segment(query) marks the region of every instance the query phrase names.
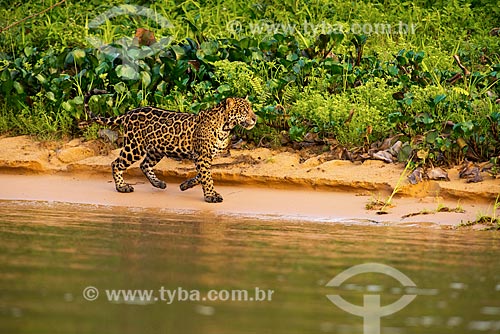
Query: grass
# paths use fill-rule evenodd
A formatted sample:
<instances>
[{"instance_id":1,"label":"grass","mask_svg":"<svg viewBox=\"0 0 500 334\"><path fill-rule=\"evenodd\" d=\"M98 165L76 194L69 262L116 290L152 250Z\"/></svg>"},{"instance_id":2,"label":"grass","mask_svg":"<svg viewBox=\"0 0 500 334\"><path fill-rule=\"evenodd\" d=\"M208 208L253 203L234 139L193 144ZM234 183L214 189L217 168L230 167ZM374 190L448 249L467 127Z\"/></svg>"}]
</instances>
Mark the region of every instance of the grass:
<instances>
[{"instance_id":1,"label":"grass","mask_svg":"<svg viewBox=\"0 0 500 334\"><path fill-rule=\"evenodd\" d=\"M365 209L368 210L381 210L387 204L386 202L374 197L372 197L370 201L365 205Z\"/></svg>"},{"instance_id":2,"label":"grass","mask_svg":"<svg viewBox=\"0 0 500 334\"><path fill-rule=\"evenodd\" d=\"M465 211L462 206L458 202L456 207L452 208L451 208L440 203L439 203L436 208L436 209L432 210L428 209L424 209L418 212L415 212L403 215L401 218L405 219L406 218L412 217L420 215L425 215L434 214L442 212L451 213L465 213Z\"/></svg>"},{"instance_id":3,"label":"grass","mask_svg":"<svg viewBox=\"0 0 500 334\"><path fill-rule=\"evenodd\" d=\"M395 186L390 194L385 201L377 200L371 202L365 207L370 210L377 209L377 214L388 214L387 208L391 207L393 206L392 201L395 195L401 191L402 187L403 180L405 180L408 176L411 164L411 161L408 161L405 166L404 170L401 173Z\"/></svg>"},{"instance_id":4,"label":"grass","mask_svg":"<svg viewBox=\"0 0 500 334\"><path fill-rule=\"evenodd\" d=\"M497 215L497 211L500 210L500 194L498 194L494 202L491 210L491 214L478 213L476 220L472 221L465 222L459 225L459 227L468 227L480 225L485 227L486 230L500 230L500 219Z\"/></svg>"}]
</instances>

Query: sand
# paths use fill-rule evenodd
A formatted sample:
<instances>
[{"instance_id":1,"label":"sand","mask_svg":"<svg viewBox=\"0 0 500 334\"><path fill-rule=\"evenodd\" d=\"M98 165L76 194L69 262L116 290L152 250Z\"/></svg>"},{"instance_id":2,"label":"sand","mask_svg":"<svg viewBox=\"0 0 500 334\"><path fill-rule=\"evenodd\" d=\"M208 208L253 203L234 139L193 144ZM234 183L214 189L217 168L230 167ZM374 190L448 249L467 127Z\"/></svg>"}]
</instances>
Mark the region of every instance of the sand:
<instances>
[{"instance_id":1,"label":"sand","mask_svg":"<svg viewBox=\"0 0 500 334\"><path fill-rule=\"evenodd\" d=\"M458 177L458 168L447 169L451 181L426 181L412 186L401 174L405 166L375 161L356 163L335 160L325 161L322 155L305 160L296 152L280 152L262 148L250 150L232 150L232 157L218 158L214 161L213 172L216 188L224 197L224 203L212 204L204 203L201 186L182 193L177 186L186 178L195 174L192 162L164 159L157 167L157 175L168 182L167 190L154 189L141 173L137 164L133 165L126 174L127 181L133 183L136 191L130 194L120 194L115 191L110 172L110 163L117 157L118 149L107 152L106 147L98 142L86 142L78 139L67 142L41 142L24 136L0 138L0 200L41 201L109 206L128 208L146 208L175 213L192 213L214 216L225 216L338 223L453 228L464 222L475 220L480 214L491 215L495 198L500 192L500 180L484 175L485 181L478 183L467 183ZM376 200L385 201L396 186L399 190L392 202L392 206L386 208L387 214L379 215L376 210L367 210L366 205ZM444 208L458 212L435 212Z\"/></svg>"}]
</instances>

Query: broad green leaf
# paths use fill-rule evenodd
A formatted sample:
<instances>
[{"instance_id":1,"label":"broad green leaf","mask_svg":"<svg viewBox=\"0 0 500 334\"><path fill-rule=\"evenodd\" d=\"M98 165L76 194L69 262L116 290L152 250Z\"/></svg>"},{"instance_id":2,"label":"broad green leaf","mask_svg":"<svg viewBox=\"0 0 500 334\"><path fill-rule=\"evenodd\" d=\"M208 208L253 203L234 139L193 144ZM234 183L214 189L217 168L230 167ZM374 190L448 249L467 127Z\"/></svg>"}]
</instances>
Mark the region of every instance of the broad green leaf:
<instances>
[{"instance_id":1,"label":"broad green leaf","mask_svg":"<svg viewBox=\"0 0 500 334\"><path fill-rule=\"evenodd\" d=\"M76 105L80 105L83 104L83 100L84 100L83 96L77 96L72 100Z\"/></svg>"},{"instance_id":2,"label":"broad green leaf","mask_svg":"<svg viewBox=\"0 0 500 334\"><path fill-rule=\"evenodd\" d=\"M438 136L439 135L437 131L430 131L426 134L425 138L426 142L430 144L433 144Z\"/></svg>"},{"instance_id":3,"label":"broad green leaf","mask_svg":"<svg viewBox=\"0 0 500 334\"><path fill-rule=\"evenodd\" d=\"M110 67L108 63L104 61L103 61L94 69L95 73L100 75L101 74L108 72Z\"/></svg>"},{"instance_id":4,"label":"broad green leaf","mask_svg":"<svg viewBox=\"0 0 500 334\"><path fill-rule=\"evenodd\" d=\"M84 59L86 57L86 53L85 50L80 49L76 49L72 51L74 58L77 63L81 63Z\"/></svg>"},{"instance_id":5,"label":"broad green leaf","mask_svg":"<svg viewBox=\"0 0 500 334\"><path fill-rule=\"evenodd\" d=\"M335 32L331 34L332 39L336 44L340 44L344 38L344 34L343 33L339 33Z\"/></svg>"},{"instance_id":6,"label":"broad green leaf","mask_svg":"<svg viewBox=\"0 0 500 334\"><path fill-rule=\"evenodd\" d=\"M11 81L11 75L9 70L6 70L2 71L0 76L0 80L4 82Z\"/></svg>"},{"instance_id":7,"label":"broad green leaf","mask_svg":"<svg viewBox=\"0 0 500 334\"><path fill-rule=\"evenodd\" d=\"M63 109L69 112L73 111L74 109L73 105L67 101L64 101L61 105Z\"/></svg>"},{"instance_id":8,"label":"broad green leaf","mask_svg":"<svg viewBox=\"0 0 500 334\"><path fill-rule=\"evenodd\" d=\"M407 63L407 58L403 56L398 56L396 57L398 64L402 65L406 65Z\"/></svg>"},{"instance_id":9,"label":"broad green leaf","mask_svg":"<svg viewBox=\"0 0 500 334\"><path fill-rule=\"evenodd\" d=\"M221 85L217 88L217 91L220 93L228 92L231 91L231 87L227 84L223 84Z\"/></svg>"},{"instance_id":10,"label":"broad green leaf","mask_svg":"<svg viewBox=\"0 0 500 334\"><path fill-rule=\"evenodd\" d=\"M419 118L419 121L423 123L424 124L428 125L434 123L434 119L427 113L423 113Z\"/></svg>"},{"instance_id":11,"label":"broad green leaf","mask_svg":"<svg viewBox=\"0 0 500 334\"><path fill-rule=\"evenodd\" d=\"M146 88L150 85L151 81L151 77L149 73L145 71L141 71L140 73L140 77L142 82L143 87Z\"/></svg>"},{"instance_id":12,"label":"broad green leaf","mask_svg":"<svg viewBox=\"0 0 500 334\"><path fill-rule=\"evenodd\" d=\"M135 68L127 64L123 65L118 65L116 68L116 72L118 76L122 79L127 80L138 80L139 78L139 74Z\"/></svg>"},{"instance_id":13,"label":"broad green leaf","mask_svg":"<svg viewBox=\"0 0 500 334\"><path fill-rule=\"evenodd\" d=\"M185 51L181 46L177 45L172 45L171 48L175 55L177 60L181 59L185 56L186 52Z\"/></svg>"},{"instance_id":14,"label":"broad green leaf","mask_svg":"<svg viewBox=\"0 0 500 334\"><path fill-rule=\"evenodd\" d=\"M56 102L56 99L54 93L49 91L50 92L48 92L44 95L48 98L47 99L53 102Z\"/></svg>"},{"instance_id":15,"label":"broad green leaf","mask_svg":"<svg viewBox=\"0 0 500 334\"><path fill-rule=\"evenodd\" d=\"M425 55L426 54L422 51L420 51L416 53L414 57L417 62L419 63L424 59Z\"/></svg>"},{"instance_id":16,"label":"broad green leaf","mask_svg":"<svg viewBox=\"0 0 500 334\"><path fill-rule=\"evenodd\" d=\"M334 64L331 66L331 70L332 74L336 74L338 75L343 74L344 70L344 67L340 64Z\"/></svg>"},{"instance_id":17,"label":"broad green leaf","mask_svg":"<svg viewBox=\"0 0 500 334\"><path fill-rule=\"evenodd\" d=\"M442 101L446 98L446 94L440 94L436 96L433 101L434 103L434 105L436 105Z\"/></svg>"},{"instance_id":18,"label":"broad green leaf","mask_svg":"<svg viewBox=\"0 0 500 334\"><path fill-rule=\"evenodd\" d=\"M408 142L405 142L398 153L398 157L397 157L399 162L407 162L411 156L412 152L412 149Z\"/></svg>"},{"instance_id":19,"label":"broad green leaf","mask_svg":"<svg viewBox=\"0 0 500 334\"><path fill-rule=\"evenodd\" d=\"M36 49L37 48L30 47L28 46L24 48L24 52L27 57L29 57L35 53Z\"/></svg>"},{"instance_id":20,"label":"broad green leaf","mask_svg":"<svg viewBox=\"0 0 500 334\"><path fill-rule=\"evenodd\" d=\"M294 141L298 141L298 142L302 141L305 134L306 132L306 128L294 125L290 128L289 133L290 139L292 139Z\"/></svg>"},{"instance_id":21,"label":"broad green leaf","mask_svg":"<svg viewBox=\"0 0 500 334\"><path fill-rule=\"evenodd\" d=\"M47 83L47 80L40 72L37 76L36 74L36 79L43 85Z\"/></svg>"},{"instance_id":22,"label":"broad green leaf","mask_svg":"<svg viewBox=\"0 0 500 334\"><path fill-rule=\"evenodd\" d=\"M293 53L291 53L287 55L286 58L289 61L295 61L299 58L297 54ZM287 48L283 50L282 51L280 47L279 51L282 53L286 53L288 50L288 48Z\"/></svg>"},{"instance_id":23,"label":"broad green leaf","mask_svg":"<svg viewBox=\"0 0 500 334\"><path fill-rule=\"evenodd\" d=\"M73 51L69 52L68 53L65 58L65 63L68 64L73 64L75 63L79 65L82 64L85 58L86 54L84 50L80 49L74 49Z\"/></svg>"},{"instance_id":24,"label":"broad green leaf","mask_svg":"<svg viewBox=\"0 0 500 334\"><path fill-rule=\"evenodd\" d=\"M142 53L140 49L136 48L131 48L127 50L126 51L127 56L131 58L132 59L137 60L141 58L141 53Z\"/></svg>"},{"instance_id":25,"label":"broad green leaf","mask_svg":"<svg viewBox=\"0 0 500 334\"><path fill-rule=\"evenodd\" d=\"M202 42L200 48L204 55L214 55L217 53L218 49L218 42L214 40L212 41Z\"/></svg>"},{"instance_id":26,"label":"broad green leaf","mask_svg":"<svg viewBox=\"0 0 500 334\"><path fill-rule=\"evenodd\" d=\"M16 80L13 84L13 86L18 94L23 94L24 92L24 88L21 83L20 83L17 81Z\"/></svg>"},{"instance_id":27,"label":"broad green leaf","mask_svg":"<svg viewBox=\"0 0 500 334\"><path fill-rule=\"evenodd\" d=\"M389 74L393 76L397 76L399 72L399 68L398 70L397 66L391 65L393 66L389 66L388 69Z\"/></svg>"}]
</instances>

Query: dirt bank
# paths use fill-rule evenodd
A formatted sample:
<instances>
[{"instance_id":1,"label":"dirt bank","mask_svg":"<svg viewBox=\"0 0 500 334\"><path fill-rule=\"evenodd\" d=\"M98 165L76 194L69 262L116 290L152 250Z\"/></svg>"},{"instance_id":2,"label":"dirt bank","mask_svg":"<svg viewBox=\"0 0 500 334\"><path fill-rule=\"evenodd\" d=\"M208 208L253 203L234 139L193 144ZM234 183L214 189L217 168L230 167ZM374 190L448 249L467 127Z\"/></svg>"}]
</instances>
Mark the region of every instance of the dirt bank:
<instances>
[{"instance_id":1,"label":"dirt bank","mask_svg":"<svg viewBox=\"0 0 500 334\"><path fill-rule=\"evenodd\" d=\"M461 221L473 220L480 214L490 214L494 200L500 192L500 180L484 175L484 181L479 183L467 183L458 177L458 169L448 169L450 181L425 181L413 186L404 178L400 178L404 166L376 161L353 163L346 161L324 161L322 155L305 160L297 153L273 151L261 148L252 150L232 150L231 157L216 158L212 172L217 187L226 200L222 205L211 205L203 202L200 188L183 193L178 190L178 183L195 173L192 162L163 159L157 167L157 174L170 183L165 192L152 188L142 176L137 163L132 166L125 177L138 183L134 194L117 194L111 182L110 164L116 157L119 150L107 152L107 148L97 142L83 142L77 139L67 143L55 143L39 142L28 137L0 137L0 179L3 185L0 191L0 199L35 200L51 200L64 202L127 206L151 207L172 210L206 211L221 214L292 216L297 218L325 220L353 219L404 224L415 221L457 226ZM375 200L385 200L399 183L401 190L385 216L377 215L375 211L365 209L365 205ZM460 207L465 213L434 212L443 206L453 209ZM413 213L427 213L406 217L402 217Z\"/></svg>"}]
</instances>

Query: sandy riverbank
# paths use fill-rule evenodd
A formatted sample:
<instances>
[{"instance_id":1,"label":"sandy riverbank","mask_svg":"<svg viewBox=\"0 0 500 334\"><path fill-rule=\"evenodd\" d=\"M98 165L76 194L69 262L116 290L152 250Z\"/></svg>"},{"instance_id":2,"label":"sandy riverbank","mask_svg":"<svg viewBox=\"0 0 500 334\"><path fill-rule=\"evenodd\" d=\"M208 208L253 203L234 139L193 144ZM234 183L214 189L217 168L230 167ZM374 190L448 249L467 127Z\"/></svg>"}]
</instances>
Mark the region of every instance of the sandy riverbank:
<instances>
[{"instance_id":1,"label":"sandy riverbank","mask_svg":"<svg viewBox=\"0 0 500 334\"><path fill-rule=\"evenodd\" d=\"M106 153L106 148L95 142L83 142L77 139L68 143L40 142L24 136L0 138L0 200L28 200L152 208L176 212L195 212L222 215L328 221L381 222L402 225L418 223L428 223L433 226L455 226L464 221L475 220L479 214L491 214L494 200L500 190L500 180L485 176L485 181L478 183L467 183L458 177L458 169L448 169L450 181L427 181L411 186L406 179L399 180L404 166L376 161L366 161L362 164L345 161L324 161L322 155L305 160L297 153L272 151L267 149L233 150L231 157L219 158L214 162L213 175L217 189L224 197L225 201L220 204L210 204L203 202L201 187L182 193L178 188L180 181L195 174L192 162L165 159L158 165L157 174L169 183L165 191L153 188L142 175L137 164L130 169L126 177L135 184L136 191L131 194L118 194L111 181L110 164L118 154L118 149ZM379 215L373 210L366 210L365 205L374 199L385 200L399 182L402 188L386 215ZM466 212L433 212L444 206L453 209L459 206ZM405 217L406 215L421 212L428 213Z\"/></svg>"}]
</instances>

